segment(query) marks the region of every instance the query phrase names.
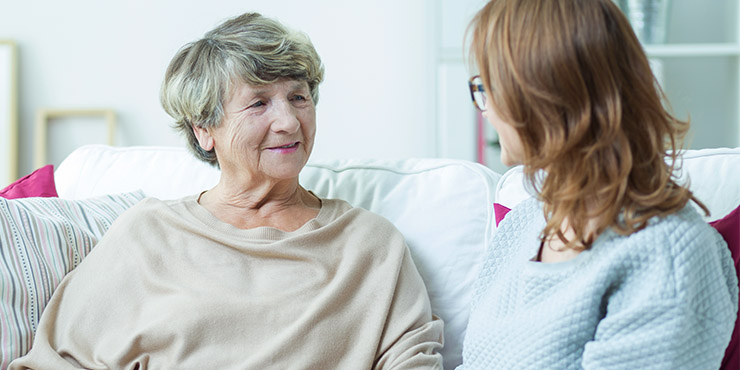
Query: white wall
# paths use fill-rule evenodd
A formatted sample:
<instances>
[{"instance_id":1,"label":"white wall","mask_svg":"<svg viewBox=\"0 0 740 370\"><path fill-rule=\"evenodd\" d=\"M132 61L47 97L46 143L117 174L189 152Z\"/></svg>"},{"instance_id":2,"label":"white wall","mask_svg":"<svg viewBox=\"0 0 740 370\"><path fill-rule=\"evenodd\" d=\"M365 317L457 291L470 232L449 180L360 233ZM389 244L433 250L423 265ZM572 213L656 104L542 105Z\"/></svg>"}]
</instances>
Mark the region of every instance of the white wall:
<instances>
[{"instance_id":1,"label":"white wall","mask_svg":"<svg viewBox=\"0 0 740 370\"><path fill-rule=\"evenodd\" d=\"M439 50L437 25L441 0L385 0L363 1L324 0L309 1L285 0L260 1L228 0L199 1L193 0L69 0L65 1L45 0L17 1L3 0L0 15L0 37L12 39L19 45L20 61L19 123L20 175L33 171L34 114L40 108L113 108L118 115L117 145L182 145L182 141L169 126L171 120L160 107L158 93L163 74L170 59L182 45L200 37L224 19L248 11L256 11L279 20L292 28L304 31L310 36L325 64L326 76L317 110L318 132L313 160L354 157L406 158L438 156L438 132L436 120L436 66ZM88 137L88 128L63 121L50 132L50 162L57 163L66 153L63 143L81 144L96 141L98 136Z\"/></svg>"},{"instance_id":2,"label":"white wall","mask_svg":"<svg viewBox=\"0 0 740 370\"><path fill-rule=\"evenodd\" d=\"M159 106L158 89L169 60L182 45L197 39L224 19L249 11L259 11L309 35L326 65L326 76L317 110L318 131L313 160L355 157L399 158L416 157L442 157L476 160L476 113L469 100L466 81L471 74L462 49L463 35L470 18L487 0L318 0L310 1L288 0L155 0L36 0L22 1L0 0L0 37L15 40L20 52L19 133L19 175L34 170L34 116L40 108L111 108L117 112L119 124L116 136L118 145L183 145L183 141L169 126L171 120ZM738 57L667 59L663 67L666 90L679 116L691 115L694 126L691 147L737 146ZM737 0L709 0L712 6L697 8L692 0L674 0L668 41L673 43L722 42L737 43ZM66 120L50 124L49 162L56 164L77 145L104 140L102 125ZM495 150L488 149L487 166L504 172Z\"/></svg>"},{"instance_id":3,"label":"white wall","mask_svg":"<svg viewBox=\"0 0 740 370\"><path fill-rule=\"evenodd\" d=\"M440 157L463 159L479 161L496 171L502 173L508 168L500 163L499 148L486 145L481 159L479 156L477 143L479 114L472 104L467 83L470 76L476 74L475 67L471 65L467 51L463 49L463 38L470 21L477 11L484 6L487 0L443 0L438 3L438 27L437 48L438 52L437 71L437 123L438 127L437 152ZM497 139L495 132L488 122L483 120L484 137L489 141Z\"/></svg>"},{"instance_id":4,"label":"white wall","mask_svg":"<svg viewBox=\"0 0 740 370\"><path fill-rule=\"evenodd\" d=\"M663 87L677 116L683 119L689 119L691 123L691 130L687 138L687 144L690 148L733 147L740 145L739 110L738 106L740 75L740 59L736 53L717 55L703 55L699 54L677 57L662 58ZM738 22L739 13L738 0L673 0L669 10L669 21L667 27L667 43L682 45L730 45L736 50L740 48Z\"/></svg>"}]
</instances>

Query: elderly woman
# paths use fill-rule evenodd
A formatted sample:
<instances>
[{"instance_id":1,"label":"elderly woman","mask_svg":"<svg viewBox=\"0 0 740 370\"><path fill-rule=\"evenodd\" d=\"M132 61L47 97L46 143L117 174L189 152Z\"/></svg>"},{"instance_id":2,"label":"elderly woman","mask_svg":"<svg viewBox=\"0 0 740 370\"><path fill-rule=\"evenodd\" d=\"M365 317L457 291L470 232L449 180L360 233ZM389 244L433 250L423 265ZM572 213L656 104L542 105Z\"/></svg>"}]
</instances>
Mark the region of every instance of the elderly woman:
<instances>
[{"instance_id":1,"label":"elderly woman","mask_svg":"<svg viewBox=\"0 0 740 370\"><path fill-rule=\"evenodd\" d=\"M86 260L61 283L42 316L31 352L11 364L10 369L441 369L442 322L431 314L428 296L401 234L387 220L339 200L320 198L300 186L297 178L312 152L316 128L315 107L324 69L309 39L257 14L246 14L227 21L177 53L167 71L161 94L164 108L174 117L197 157L221 168L220 182L212 189L176 201L145 200L120 217Z\"/></svg>"},{"instance_id":2,"label":"elderly woman","mask_svg":"<svg viewBox=\"0 0 740 370\"><path fill-rule=\"evenodd\" d=\"M718 369L730 338L737 308L738 285L730 252L719 234L705 222L690 203L704 207L674 176L680 139L689 127L665 110L661 93L642 48L625 17L611 0L492 0L473 18L471 52L480 72L470 83L475 103L499 133L502 145L501 160L507 164L523 164L525 175L537 196L518 205L501 222L477 281L463 352L463 369Z\"/></svg>"}]
</instances>

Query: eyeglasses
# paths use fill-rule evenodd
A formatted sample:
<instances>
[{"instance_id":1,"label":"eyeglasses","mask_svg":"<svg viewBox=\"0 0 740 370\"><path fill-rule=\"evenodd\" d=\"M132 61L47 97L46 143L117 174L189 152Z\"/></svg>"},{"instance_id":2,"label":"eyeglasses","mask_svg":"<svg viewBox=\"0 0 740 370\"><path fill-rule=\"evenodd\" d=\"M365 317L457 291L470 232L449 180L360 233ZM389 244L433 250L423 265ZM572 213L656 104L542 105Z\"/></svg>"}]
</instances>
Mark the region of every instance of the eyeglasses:
<instances>
[{"instance_id":1,"label":"eyeglasses","mask_svg":"<svg viewBox=\"0 0 740 370\"><path fill-rule=\"evenodd\" d=\"M481 111L485 111L487 96L486 92L482 83L480 75L472 76L468 82L471 96L471 97L476 108Z\"/></svg>"}]
</instances>

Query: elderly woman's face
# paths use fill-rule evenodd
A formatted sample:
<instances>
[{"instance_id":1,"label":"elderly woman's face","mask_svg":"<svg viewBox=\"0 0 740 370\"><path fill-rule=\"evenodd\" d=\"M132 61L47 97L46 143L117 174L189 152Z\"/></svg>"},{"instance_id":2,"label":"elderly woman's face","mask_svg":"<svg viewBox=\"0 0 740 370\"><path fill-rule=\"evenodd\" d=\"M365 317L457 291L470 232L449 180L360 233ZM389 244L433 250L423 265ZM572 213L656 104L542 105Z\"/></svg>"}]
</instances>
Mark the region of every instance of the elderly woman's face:
<instances>
[{"instance_id":1,"label":"elderly woman's face","mask_svg":"<svg viewBox=\"0 0 740 370\"><path fill-rule=\"evenodd\" d=\"M283 179L296 178L307 162L312 150L315 133L315 108L307 82L295 80L281 80L265 86L236 85L231 95L224 105L225 116L222 124L211 131L221 171L256 177L264 176L275 179Z\"/></svg>"}]
</instances>

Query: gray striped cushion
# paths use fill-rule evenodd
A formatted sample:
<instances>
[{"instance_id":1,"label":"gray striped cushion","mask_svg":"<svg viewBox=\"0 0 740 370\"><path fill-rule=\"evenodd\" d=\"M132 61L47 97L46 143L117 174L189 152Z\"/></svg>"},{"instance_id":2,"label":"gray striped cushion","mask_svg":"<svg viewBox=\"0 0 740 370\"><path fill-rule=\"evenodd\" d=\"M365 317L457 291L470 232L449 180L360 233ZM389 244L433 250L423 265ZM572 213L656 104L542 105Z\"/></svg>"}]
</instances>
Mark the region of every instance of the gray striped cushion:
<instances>
[{"instance_id":1,"label":"gray striped cushion","mask_svg":"<svg viewBox=\"0 0 740 370\"><path fill-rule=\"evenodd\" d=\"M25 354L30 348L40 315L56 287L65 275L77 266L121 213L144 198L144 192L136 192L104 196L83 200L66 200L58 198L46 198L0 199L0 369L5 369L12 360Z\"/></svg>"}]
</instances>

